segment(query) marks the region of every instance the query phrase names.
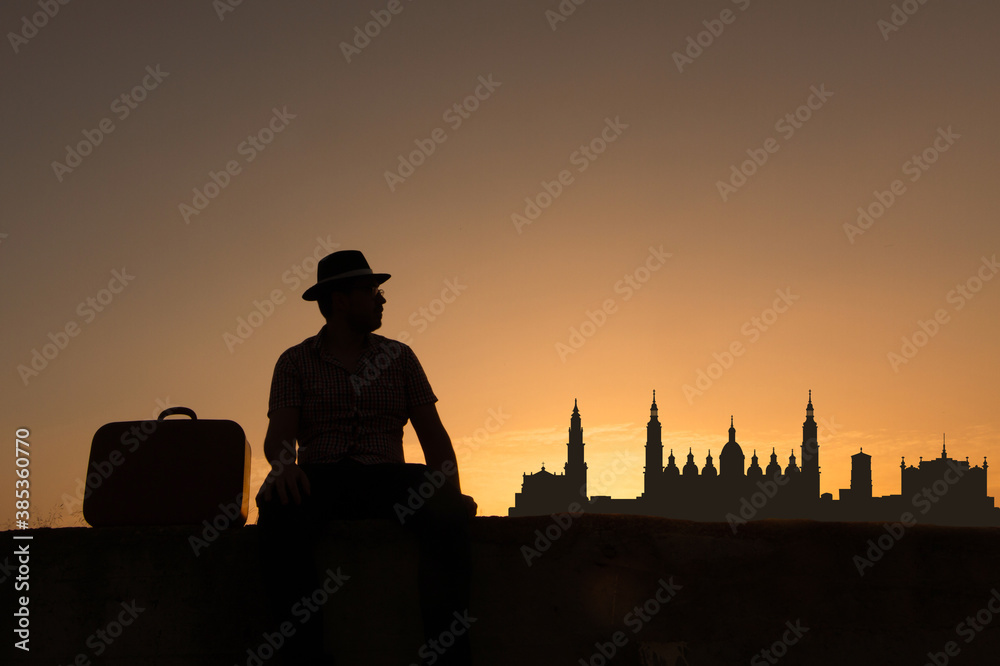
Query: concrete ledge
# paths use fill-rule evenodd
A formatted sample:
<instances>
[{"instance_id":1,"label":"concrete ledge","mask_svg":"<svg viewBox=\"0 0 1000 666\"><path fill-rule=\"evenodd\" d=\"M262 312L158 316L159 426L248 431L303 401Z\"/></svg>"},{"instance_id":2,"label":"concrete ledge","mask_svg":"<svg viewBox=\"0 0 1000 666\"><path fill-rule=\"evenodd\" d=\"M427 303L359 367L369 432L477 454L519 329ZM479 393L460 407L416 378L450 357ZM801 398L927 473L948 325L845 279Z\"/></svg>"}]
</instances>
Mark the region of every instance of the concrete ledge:
<instances>
[{"instance_id":1,"label":"concrete ledge","mask_svg":"<svg viewBox=\"0 0 1000 666\"><path fill-rule=\"evenodd\" d=\"M478 666L517 664L601 664L601 650L616 652L609 664L670 664L679 651L690 665L747 663L774 644L787 664L925 664L928 652L943 653L951 640L958 664L992 664L1000 650L1000 616L986 609L979 619L992 618L980 632L961 622L992 605L1000 610L1000 529L913 526L894 540L883 524L764 521L743 525L735 536L727 524L689 522L637 516L582 515L559 527L551 517L476 519L474 526L473 637ZM33 530L31 534L31 653L8 648L16 664L248 664L247 649L256 650L276 628L266 624L256 557L257 528L250 526L223 533L196 556L188 540L201 530L181 528ZM343 664L419 664L420 628L417 609L415 542L390 522L330 523L318 564L352 576L330 600L327 628ZM879 538L891 547L860 576L855 556L865 556ZM664 604L654 596L670 580L681 588ZM119 619L131 621L109 645L96 632L111 636ZM125 607L133 602L142 610L132 619ZM539 552L527 565L523 546ZM788 627L796 624L809 630L797 637ZM781 645L783 635L796 642Z\"/></svg>"}]
</instances>

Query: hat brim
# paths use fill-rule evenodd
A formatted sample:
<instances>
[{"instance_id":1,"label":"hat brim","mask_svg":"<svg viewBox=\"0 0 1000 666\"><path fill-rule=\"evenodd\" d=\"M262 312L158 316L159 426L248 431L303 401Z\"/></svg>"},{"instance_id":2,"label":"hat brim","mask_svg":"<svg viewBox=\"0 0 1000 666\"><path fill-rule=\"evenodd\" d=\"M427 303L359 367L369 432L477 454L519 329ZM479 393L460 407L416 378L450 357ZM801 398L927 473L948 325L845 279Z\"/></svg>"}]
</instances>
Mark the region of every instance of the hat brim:
<instances>
[{"instance_id":1,"label":"hat brim","mask_svg":"<svg viewBox=\"0 0 1000 666\"><path fill-rule=\"evenodd\" d=\"M348 280L356 280L360 278L371 278L375 280L377 284L381 284L390 279L391 275L382 273L373 273L371 274L356 276L336 276L323 280L308 288L302 295L303 300L310 301L315 301L330 289L339 283Z\"/></svg>"}]
</instances>

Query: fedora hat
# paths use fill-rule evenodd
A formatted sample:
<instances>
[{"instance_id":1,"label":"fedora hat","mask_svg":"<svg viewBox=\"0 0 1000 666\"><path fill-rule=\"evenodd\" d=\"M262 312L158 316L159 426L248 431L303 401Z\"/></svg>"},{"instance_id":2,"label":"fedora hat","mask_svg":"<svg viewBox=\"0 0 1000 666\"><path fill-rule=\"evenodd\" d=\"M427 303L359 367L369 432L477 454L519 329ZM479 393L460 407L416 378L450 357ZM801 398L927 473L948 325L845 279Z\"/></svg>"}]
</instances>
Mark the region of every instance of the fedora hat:
<instances>
[{"instance_id":1,"label":"fedora hat","mask_svg":"<svg viewBox=\"0 0 1000 666\"><path fill-rule=\"evenodd\" d=\"M374 278L379 285L392 277L385 273L373 273L366 259L361 251L353 250L344 250L331 253L319 261L317 272L317 283L308 288L302 295L303 300L315 301L329 288L335 286L338 282L352 278L367 277Z\"/></svg>"}]
</instances>

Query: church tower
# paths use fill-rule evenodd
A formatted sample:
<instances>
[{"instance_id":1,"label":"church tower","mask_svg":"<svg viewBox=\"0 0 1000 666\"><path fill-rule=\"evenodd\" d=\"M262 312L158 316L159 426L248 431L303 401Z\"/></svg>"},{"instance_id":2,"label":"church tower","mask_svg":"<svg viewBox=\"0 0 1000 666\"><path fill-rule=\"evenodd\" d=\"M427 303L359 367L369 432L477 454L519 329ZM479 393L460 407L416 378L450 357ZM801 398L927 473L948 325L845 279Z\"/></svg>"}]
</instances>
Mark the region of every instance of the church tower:
<instances>
[{"instance_id":1,"label":"church tower","mask_svg":"<svg viewBox=\"0 0 1000 666\"><path fill-rule=\"evenodd\" d=\"M814 413L810 389L808 403L806 409L806 419L803 425L803 437L801 451L801 475L798 481L801 485L802 491L802 498L809 501L816 500L820 497L820 476L819 457L818 428L814 418Z\"/></svg>"},{"instance_id":2,"label":"church tower","mask_svg":"<svg viewBox=\"0 0 1000 666\"><path fill-rule=\"evenodd\" d=\"M772 447L772 453L770 457L770 461L765 471L765 475L772 480L776 480L776 475L781 475L781 467L777 460L777 456L774 447Z\"/></svg>"},{"instance_id":3,"label":"church tower","mask_svg":"<svg viewBox=\"0 0 1000 666\"><path fill-rule=\"evenodd\" d=\"M720 455L720 476L727 479L733 479L744 476L744 471L745 457L740 446L735 439L736 430L733 424L733 420L731 415L731 423L728 442L724 446Z\"/></svg>"},{"instance_id":4,"label":"church tower","mask_svg":"<svg viewBox=\"0 0 1000 666\"><path fill-rule=\"evenodd\" d=\"M568 458L565 467L565 477L569 486L568 490L573 498L587 498L587 466L584 460L584 446L581 419L576 400L574 400L574 408L571 418L567 445L568 449Z\"/></svg>"},{"instance_id":5,"label":"church tower","mask_svg":"<svg viewBox=\"0 0 1000 666\"><path fill-rule=\"evenodd\" d=\"M663 465L663 447L661 439L661 425L658 419L658 411L655 399L655 390L654 390L650 413L650 417L647 427L647 441L645 449L645 456L646 462L644 474L644 495L648 497L656 494L660 488Z\"/></svg>"}]
</instances>

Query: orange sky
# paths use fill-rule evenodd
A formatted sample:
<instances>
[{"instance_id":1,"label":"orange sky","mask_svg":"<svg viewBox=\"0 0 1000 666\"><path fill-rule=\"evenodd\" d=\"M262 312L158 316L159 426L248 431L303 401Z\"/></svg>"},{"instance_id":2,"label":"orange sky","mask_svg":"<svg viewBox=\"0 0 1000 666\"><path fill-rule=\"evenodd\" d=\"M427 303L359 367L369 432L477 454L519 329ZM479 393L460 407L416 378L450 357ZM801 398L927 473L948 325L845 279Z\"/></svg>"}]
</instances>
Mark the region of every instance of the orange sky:
<instances>
[{"instance_id":1,"label":"orange sky","mask_svg":"<svg viewBox=\"0 0 1000 666\"><path fill-rule=\"evenodd\" d=\"M424 366L459 454L463 485L486 515L505 515L525 472L561 468L574 398L582 413L592 493L632 498L641 492L645 426L652 389L656 389L666 448L694 449L699 465L725 442L731 413L746 456L798 448L809 388L821 423L822 492L849 486L849 456L863 446L872 458L875 494L899 493L899 459L937 456L946 432L949 455L977 464L997 449L996 370L1000 280L993 280L1000 241L996 192L1000 5L978 2L927 3L892 31L892 2L588 2L558 21L558 2L244 3L219 17L211 2L67 4L35 31L26 25L39 6L18 0L0 8L7 50L0 58L4 95L0 277L4 315L4 432L31 429L33 512L48 515L85 474L91 437L105 422L150 418L164 401L243 425L254 453L252 493L266 472L261 449L270 376L280 351L319 331L321 316L299 296L327 249L363 249L375 270L390 272L382 335L407 338ZM35 375L20 371L53 334L67 344ZM241 344L229 338L258 302L269 313ZM368 22L387 18L362 48L347 46ZM415 436L407 428L406 457L422 460ZM622 457L631 463L623 474L600 476ZM473 439L500 412L503 425ZM700 371L715 376L694 394ZM5 494L14 486L12 471L0 479ZM998 476L990 475L989 494L1000 495Z\"/></svg>"}]
</instances>

